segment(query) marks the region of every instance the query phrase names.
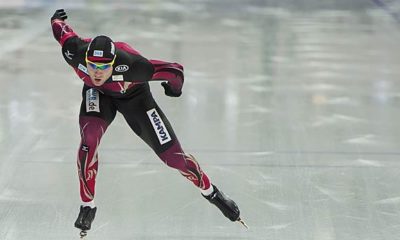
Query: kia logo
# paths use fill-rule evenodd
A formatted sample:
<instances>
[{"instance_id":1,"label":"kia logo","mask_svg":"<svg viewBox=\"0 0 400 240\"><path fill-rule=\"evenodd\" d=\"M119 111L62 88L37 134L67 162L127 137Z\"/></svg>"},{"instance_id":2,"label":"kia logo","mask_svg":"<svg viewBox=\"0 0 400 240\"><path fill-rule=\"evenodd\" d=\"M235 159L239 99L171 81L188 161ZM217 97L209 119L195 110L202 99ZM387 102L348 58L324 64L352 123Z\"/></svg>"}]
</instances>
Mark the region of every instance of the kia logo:
<instances>
[{"instance_id":1,"label":"kia logo","mask_svg":"<svg viewBox=\"0 0 400 240\"><path fill-rule=\"evenodd\" d=\"M126 65L119 65L115 67L115 71L120 72L124 72L128 70L130 68Z\"/></svg>"}]
</instances>

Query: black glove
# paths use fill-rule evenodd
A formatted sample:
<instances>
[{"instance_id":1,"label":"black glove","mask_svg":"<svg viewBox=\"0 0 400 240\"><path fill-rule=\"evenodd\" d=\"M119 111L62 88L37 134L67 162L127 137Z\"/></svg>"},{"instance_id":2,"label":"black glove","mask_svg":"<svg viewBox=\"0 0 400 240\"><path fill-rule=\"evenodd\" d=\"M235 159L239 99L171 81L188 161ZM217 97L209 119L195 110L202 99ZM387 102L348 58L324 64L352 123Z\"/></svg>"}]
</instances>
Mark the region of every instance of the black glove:
<instances>
[{"instance_id":1,"label":"black glove","mask_svg":"<svg viewBox=\"0 0 400 240\"><path fill-rule=\"evenodd\" d=\"M171 86L170 84L166 82L162 82L161 84L164 88L165 92L166 95L172 97L177 97L181 96L182 92L181 89L177 90L172 87Z\"/></svg>"},{"instance_id":2,"label":"black glove","mask_svg":"<svg viewBox=\"0 0 400 240\"><path fill-rule=\"evenodd\" d=\"M60 9L56 10L54 14L51 18L51 22L52 21L56 19L64 21L66 18L67 20L67 15L65 11L63 10L65 9Z\"/></svg>"}]
</instances>

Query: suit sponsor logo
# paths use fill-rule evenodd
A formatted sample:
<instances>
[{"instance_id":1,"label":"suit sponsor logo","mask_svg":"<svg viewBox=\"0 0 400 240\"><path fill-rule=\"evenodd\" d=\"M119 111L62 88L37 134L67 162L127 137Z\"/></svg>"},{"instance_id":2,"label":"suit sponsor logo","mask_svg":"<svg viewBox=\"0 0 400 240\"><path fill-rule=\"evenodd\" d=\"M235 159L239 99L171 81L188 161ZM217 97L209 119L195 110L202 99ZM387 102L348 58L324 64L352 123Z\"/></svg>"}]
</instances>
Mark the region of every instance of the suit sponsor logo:
<instances>
[{"instance_id":1,"label":"suit sponsor logo","mask_svg":"<svg viewBox=\"0 0 400 240\"><path fill-rule=\"evenodd\" d=\"M172 140L168 131L159 115L157 111L154 108L146 112L154 129L160 143L162 145Z\"/></svg>"},{"instance_id":2,"label":"suit sponsor logo","mask_svg":"<svg viewBox=\"0 0 400 240\"><path fill-rule=\"evenodd\" d=\"M83 65L79 63L78 68L80 70L86 74L89 75L88 72L87 67L86 67Z\"/></svg>"},{"instance_id":3,"label":"suit sponsor logo","mask_svg":"<svg viewBox=\"0 0 400 240\"><path fill-rule=\"evenodd\" d=\"M112 75L112 81L124 81L123 75Z\"/></svg>"},{"instance_id":4,"label":"suit sponsor logo","mask_svg":"<svg viewBox=\"0 0 400 240\"><path fill-rule=\"evenodd\" d=\"M120 72L125 72L129 70L129 66L125 65L119 65L115 67L115 71Z\"/></svg>"},{"instance_id":5,"label":"suit sponsor logo","mask_svg":"<svg viewBox=\"0 0 400 240\"><path fill-rule=\"evenodd\" d=\"M99 101L99 92L95 89L91 88L86 91L86 112L100 112Z\"/></svg>"},{"instance_id":6,"label":"suit sponsor logo","mask_svg":"<svg viewBox=\"0 0 400 240\"><path fill-rule=\"evenodd\" d=\"M94 50L93 56L98 57L103 57L103 51L101 50Z\"/></svg>"}]
</instances>

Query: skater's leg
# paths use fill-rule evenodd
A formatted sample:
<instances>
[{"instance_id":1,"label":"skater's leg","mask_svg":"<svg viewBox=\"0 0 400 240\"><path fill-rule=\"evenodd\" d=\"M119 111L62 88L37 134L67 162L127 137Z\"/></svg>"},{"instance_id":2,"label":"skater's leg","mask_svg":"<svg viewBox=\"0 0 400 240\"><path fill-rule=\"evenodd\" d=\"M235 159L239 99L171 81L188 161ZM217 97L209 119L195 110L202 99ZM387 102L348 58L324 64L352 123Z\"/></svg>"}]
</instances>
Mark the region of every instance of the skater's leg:
<instances>
[{"instance_id":1,"label":"skater's leg","mask_svg":"<svg viewBox=\"0 0 400 240\"><path fill-rule=\"evenodd\" d=\"M240 212L238 207L234 201L228 197L215 186L211 184L209 179L207 175L203 172L195 158L192 155L184 153L177 139L174 143L170 148L163 152L159 154L159 157L169 166L179 170L181 174L191 181L197 186L201 189L202 195L211 203L218 207L224 215L226 217L232 221L236 221L240 220Z\"/></svg>"},{"instance_id":2,"label":"skater's leg","mask_svg":"<svg viewBox=\"0 0 400 240\"><path fill-rule=\"evenodd\" d=\"M98 169L98 152L97 152L100 141L107 128L116 116L116 109L110 97L106 96L94 89L84 86L82 93L82 100L79 119L81 141L78 152L77 162L80 185L80 192L81 200L85 203L89 203L94 200L96 178Z\"/></svg>"},{"instance_id":3,"label":"skater's leg","mask_svg":"<svg viewBox=\"0 0 400 240\"><path fill-rule=\"evenodd\" d=\"M95 186L96 178L98 170L98 156L97 149L100 143L100 141L108 126L106 122L102 119L97 117L85 116L81 116L79 120L80 127L81 131L81 141L78 152L77 165L78 169L78 173L80 185L80 194L82 202L87 203L83 205L89 205L93 201L95 193Z\"/></svg>"},{"instance_id":4,"label":"skater's leg","mask_svg":"<svg viewBox=\"0 0 400 240\"><path fill-rule=\"evenodd\" d=\"M224 215L226 217L232 221L236 221L240 220L240 212L238 207L234 201L229 198L215 186L211 184L209 179L207 175L203 172L198 163L192 155L184 153L179 144L177 139L176 142L168 149L164 152L159 154L159 157L169 166L175 168L179 170L181 174L191 181L197 186L201 189L202 195L211 203L218 207Z\"/></svg>"},{"instance_id":5,"label":"skater's leg","mask_svg":"<svg viewBox=\"0 0 400 240\"><path fill-rule=\"evenodd\" d=\"M96 90L84 87L83 92L83 97L79 119L81 141L78 152L77 163L80 186L80 195L82 202L79 215L74 226L83 230L89 230L97 209L94 204L95 186L98 169L98 149L101 139L110 123L112 122L116 114L116 109L112 102L111 98L107 97Z\"/></svg>"},{"instance_id":6,"label":"skater's leg","mask_svg":"<svg viewBox=\"0 0 400 240\"><path fill-rule=\"evenodd\" d=\"M122 113L128 124L135 133L152 148L162 161L170 167L176 169L184 176L202 190L211 193L212 191L210 181L208 177L200 167L200 166L196 160L192 155L184 153L178 140L166 116L158 106L154 100L150 93L144 93L139 97L130 101L118 101L118 110Z\"/></svg>"},{"instance_id":7,"label":"skater's leg","mask_svg":"<svg viewBox=\"0 0 400 240\"><path fill-rule=\"evenodd\" d=\"M240 220L240 212L235 202L227 197L214 186L211 184L209 179L193 156L184 152L167 118L155 102L150 93L130 102L119 102L117 105L119 110L124 116L129 125L135 133L151 147L164 163L180 172L184 176L198 187L206 199L219 208L224 215L232 221L236 221Z\"/></svg>"},{"instance_id":8,"label":"skater's leg","mask_svg":"<svg viewBox=\"0 0 400 240\"><path fill-rule=\"evenodd\" d=\"M210 183L209 177L204 172L201 168L199 164L193 155L185 153L182 148L176 136L172 145L168 149L163 152L157 154L162 161L170 167L176 169L185 177L193 183L202 190L202 193L207 195L212 192L212 186Z\"/></svg>"}]
</instances>

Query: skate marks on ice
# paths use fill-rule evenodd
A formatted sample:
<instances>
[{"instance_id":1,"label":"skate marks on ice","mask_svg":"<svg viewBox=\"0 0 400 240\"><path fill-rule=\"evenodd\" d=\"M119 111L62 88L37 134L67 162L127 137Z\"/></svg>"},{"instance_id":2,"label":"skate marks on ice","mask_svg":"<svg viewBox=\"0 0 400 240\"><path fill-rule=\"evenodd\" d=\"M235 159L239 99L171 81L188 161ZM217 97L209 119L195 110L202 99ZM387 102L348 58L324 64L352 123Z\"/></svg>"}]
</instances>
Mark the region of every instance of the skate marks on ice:
<instances>
[{"instance_id":1,"label":"skate marks on ice","mask_svg":"<svg viewBox=\"0 0 400 240\"><path fill-rule=\"evenodd\" d=\"M351 116L339 114L333 114L330 116L318 116L316 120L312 122L311 126L314 127L325 127L331 125L339 125L348 124L346 125L357 124L365 123L368 121L365 119L363 119Z\"/></svg>"}]
</instances>

